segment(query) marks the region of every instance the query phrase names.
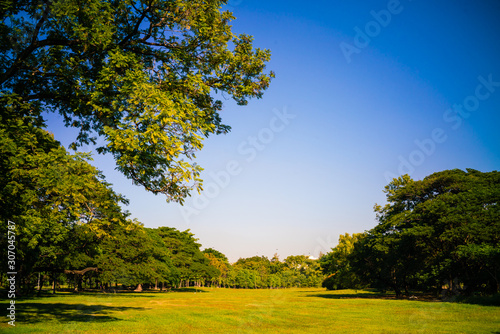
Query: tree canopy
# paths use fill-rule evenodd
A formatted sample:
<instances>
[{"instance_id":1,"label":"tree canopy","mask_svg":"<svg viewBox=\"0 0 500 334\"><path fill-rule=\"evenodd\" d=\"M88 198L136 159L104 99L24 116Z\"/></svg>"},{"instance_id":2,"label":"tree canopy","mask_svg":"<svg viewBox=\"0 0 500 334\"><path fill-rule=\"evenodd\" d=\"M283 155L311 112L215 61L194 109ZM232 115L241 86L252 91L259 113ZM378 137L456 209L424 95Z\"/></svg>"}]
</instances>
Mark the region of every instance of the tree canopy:
<instances>
[{"instance_id":1,"label":"tree canopy","mask_svg":"<svg viewBox=\"0 0 500 334\"><path fill-rule=\"evenodd\" d=\"M391 288L399 294L414 289L441 291L443 284L455 293L494 293L500 291L500 212L498 204L500 200L500 173L496 171L484 173L470 169L465 170L453 169L432 174L419 181L414 181L407 175L394 179L385 189L388 203L384 206L375 205L379 223L356 243L350 259L354 270L364 281L380 287Z\"/></svg>"},{"instance_id":2,"label":"tree canopy","mask_svg":"<svg viewBox=\"0 0 500 334\"><path fill-rule=\"evenodd\" d=\"M339 235L338 245L332 249L332 251L322 256L319 260L323 273L328 275L328 276L323 283L323 286L330 290L338 289L359 288L363 286L357 276L352 270L350 262L350 257L353 252L355 243L359 241L364 235L361 233L355 233L351 235L348 232L343 235Z\"/></svg>"},{"instance_id":3,"label":"tree canopy","mask_svg":"<svg viewBox=\"0 0 500 334\"><path fill-rule=\"evenodd\" d=\"M1 235L6 236L7 221L12 219L16 223L18 271L21 279L29 279L32 272L40 269L52 271L65 269L68 263L77 259L73 255L78 254L79 262L85 262L92 253L92 246L95 242L108 236L113 229L125 222L126 214L122 212L120 205L128 202L120 195L115 193L99 171L88 163L89 155L81 153L70 154L46 131L35 126L29 117L20 118L5 113L0 116L0 199L0 218L4 222L0 226ZM2 237L0 243L4 246L2 253L7 249L5 245L6 239Z\"/></svg>"},{"instance_id":4,"label":"tree canopy","mask_svg":"<svg viewBox=\"0 0 500 334\"><path fill-rule=\"evenodd\" d=\"M230 12L221 10L226 1L176 0L138 0L41 1L3 1L0 8L0 109L15 111L20 117L30 115L39 121L46 112L58 112L63 116L66 126L78 128L79 134L71 148L95 142L98 137L104 138L105 144L97 148L98 152L112 154L120 171L135 183L156 194L165 194L168 200L182 202L192 189L203 189L199 176L201 169L193 160L196 152L202 148L204 136L229 132L230 127L221 122L222 98L231 97L240 105L245 105L250 97L260 98L274 74L265 72L266 63L270 60L270 50L253 49L251 35L234 35L229 24L234 18Z\"/></svg>"}]
</instances>

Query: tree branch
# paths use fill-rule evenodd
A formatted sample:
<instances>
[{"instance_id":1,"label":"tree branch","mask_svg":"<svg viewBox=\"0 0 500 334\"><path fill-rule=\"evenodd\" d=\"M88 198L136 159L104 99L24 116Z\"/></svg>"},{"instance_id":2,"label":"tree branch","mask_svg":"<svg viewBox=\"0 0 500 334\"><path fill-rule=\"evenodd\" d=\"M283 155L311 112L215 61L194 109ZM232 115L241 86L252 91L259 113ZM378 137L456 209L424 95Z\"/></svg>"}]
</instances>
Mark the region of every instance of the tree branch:
<instances>
[{"instance_id":1,"label":"tree branch","mask_svg":"<svg viewBox=\"0 0 500 334\"><path fill-rule=\"evenodd\" d=\"M86 272L91 271L98 272L99 269L96 267L89 267L82 270L69 270L65 269L64 272L66 274L71 274L84 275Z\"/></svg>"},{"instance_id":2,"label":"tree branch","mask_svg":"<svg viewBox=\"0 0 500 334\"><path fill-rule=\"evenodd\" d=\"M131 33L129 34L119 43L118 44L119 47L123 47L134 35L136 35L140 27L140 25L144 19L145 19L147 14L151 7L152 6L148 6L144 11L141 16L136 23Z\"/></svg>"},{"instance_id":3,"label":"tree branch","mask_svg":"<svg viewBox=\"0 0 500 334\"><path fill-rule=\"evenodd\" d=\"M42 26L48 15L50 6L50 1L48 1L44 10L42 17L38 22L34 29L30 44L27 48L22 51L17 57L10 68L0 77L0 86L6 81L12 77L17 71L20 64L36 49L35 45L36 45L39 32Z\"/></svg>"},{"instance_id":4,"label":"tree branch","mask_svg":"<svg viewBox=\"0 0 500 334\"><path fill-rule=\"evenodd\" d=\"M47 46L70 46L77 45L81 43L79 40L72 40L53 38L49 38L44 40L39 41L35 41L20 53L12 65L4 74L0 76L0 86L4 83L14 75L18 70L23 61L27 59L36 49Z\"/></svg>"}]
</instances>

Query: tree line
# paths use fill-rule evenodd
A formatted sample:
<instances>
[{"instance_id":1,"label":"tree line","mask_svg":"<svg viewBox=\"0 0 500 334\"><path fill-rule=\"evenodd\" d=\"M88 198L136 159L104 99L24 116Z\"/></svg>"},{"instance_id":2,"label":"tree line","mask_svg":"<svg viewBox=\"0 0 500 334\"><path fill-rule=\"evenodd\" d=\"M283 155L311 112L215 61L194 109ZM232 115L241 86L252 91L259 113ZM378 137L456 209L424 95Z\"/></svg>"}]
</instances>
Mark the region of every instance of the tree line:
<instances>
[{"instance_id":1,"label":"tree line","mask_svg":"<svg viewBox=\"0 0 500 334\"><path fill-rule=\"evenodd\" d=\"M128 202L122 195L115 193L102 174L90 164L91 156L83 153L70 154L49 132L36 125L36 121L28 116L20 118L15 114L3 113L0 117L0 183L0 216L3 221L14 221L16 225L16 258L19 290L30 293L37 287L41 288L48 279L56 289L56 282L68 282L76 290L87 288L109 289L113 286L135 288L145 286L159 288L202 286L246 288L314 287L322 285L330 289L373 287L408 295L414 290L471 294L476 293L491 294L499 291L500 265L500 216L498 206L500 195L500 172L483 173L475 170L450 170L432 174L420 181L414 181L407 174L396 179L385 187L387 202L386 206L374 205L378 224L372 229L363 233L341 235L337 246L317 261L304 256L289 256L281 262L276 255L272 258L253 256L230 264L225 255L213 249L201 250L201 245L191 232L168 227L146 228L139 221L129 219L129 213L120 207ZM7 224L1 224L2 267L7 268Z\"/></svg>"},{"instance_id":2,"label":"tree line","mask_svg":"<svg viewBox=\"0 0 500 334\"><path fill-rule=\"evenodd\" d=\"M172 1L134 0L69 2L68 1L4 1L0 7L0 195L0 238L2 275L7 272L8 220L16 225L16 268L19 288L28 291L48 280L70 279L77 290L87 285L108 288L112 283L126 285L152 284L161 286L211 285L248 288L267 287L314 286L327 274L323 284L329 288L374 287L393 290L399 295L415 289L439 292L445 287L455 293L494 293L499 291L500 235L498 202L500 189L498 172L449 170L433 174L417 182L406 175L393 180L385 189L388 205L375 207L378 223L373 229L360 234L342 236L337 247L316 262L303 257L284 259L249 258L231 265L215 250L202 251L192 233L166 227L147 229L120 207L128 202L125 197L115 192L100 171L91 165L91 155L75 151L80 145L102 143L95 151L113 156L119 171L134 183L155 194L163 194L167 200L182 203L193 191L202 191L201 168L194 161L206 137L231 131L220 117L224 99L233 98L239 106L263 95L275 74L265 70L271 55L269 50L254 48L252 37L245 34L235 35L231 29L232 13L222 10L227 1L177 0ZM76 128L80 133L70 147L75 153L68 152L45 128L46 113L60 113L66 126Z\"/></svg>"},{"instance_id":3,"label":"tree line","mask_svg":"<svg viewBox=\"0 0 500 334\"><path fill-rule=\"evenodd\" d=\"M305 256L290 256L282 262L275 256L270 260L265 257L242 259L231 265L224 254L212 249L201 250L201 245L190 230L182 231L170 227L146 228L139 221L129 219L129 214L120 207L128 202L122 195L115 193L102 174L89 163L90 155L80 153L71 154L45 130L33 125L34 120L6 114L0 115L0 150L3 158L0 162L1 202L0 215L3 222L10 220L16 223L16 254L18 291L33 292L36 287L43 288L44 281L51 281L55 290L57 282L68 282L76 291L86 288L108 289L114 286L137 288L144 285L157 288L171 287L208 286L249 288L309 286L320 286L323 276L318 262ZM7 272L7 224L1 224L2 276Z\"/></svg>"},{"instance_id":4,"label":"tree line","mask_svg":"<svg viewBox=\"0 0 500 334\"><path fill-rule=\"evenodd\" d=\"M122 195L115 193L100 171L90 164L91 156L85 153L70 153L44 129L47 113L57 113L62 116L65 126L77 129L79 134L69 148L75 151L83 145L94 144L96 152L113 156L118 170L135 184L152 193L164 195L167 201L182 203L193 192L202 190L201 167L195 163L195 154L202 149L204 137L230 132L230 126L223 123L220 114L225 99L232 98L239 105L246 105L251 98L261 98L275 74L265 69L270 57L270 50L253 47L253 36L233 33L231 23L235 16L222 8L228 1L177 0L173 1L135 0L69 2L68 1L4 1L0 6L0 159L1 268L6 269L7 221L13 221L16 227L16 261L19 285L29 290L33 286L34 274L56 281L56 275L73 275L77 286L82 285L82 275L98 277L101 284L119 279L126 284L139 282L162 281L178 284L195 281L213 269L195 249L195 245L178 254L176 248L184 243L196 243L191 233L163 229L151 232L120 209L127 201Z\"/></svg>"},{"instance_id":5,"label":"tree line","mask_svg":"<svg viewBox=\"0 0 500 334\"><path fill-rule=\"evenodd\" d=\"M483 172L471 169L463 170L455 169L432 174L419 181L414 181L407 174L396 179L384 188L388 203L384 206L374 205L378 223L374 228L363 233L340 235L339 244L319 260L324 272L327 276L323 284L327 288L334 289L372 287L384 290L392 290L398 295L409 295L414 291L465 295L480 294L486 295L499 293L500 286L500 172Z\"/></svg>"}]
</instances>

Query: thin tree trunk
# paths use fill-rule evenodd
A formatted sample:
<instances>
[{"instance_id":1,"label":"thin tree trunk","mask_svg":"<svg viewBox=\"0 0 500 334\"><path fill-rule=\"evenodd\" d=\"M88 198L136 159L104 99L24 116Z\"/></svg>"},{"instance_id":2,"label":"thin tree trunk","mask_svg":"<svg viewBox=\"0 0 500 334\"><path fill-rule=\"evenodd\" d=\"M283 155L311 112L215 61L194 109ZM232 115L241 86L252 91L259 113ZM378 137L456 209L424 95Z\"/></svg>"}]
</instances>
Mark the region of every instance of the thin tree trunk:
<instances>
[{"instance_id":1,"label":"thin tree trunk","mask_svg":"<svg viewBox=\"0 0 500 334\"><path fill-rule=\"evenodd\" d=\"M37 295L40 296L42 292L43 282L43 277L42 275L41 277L39 272L38 289Z\"/></svg>"},{"instance_id":2,"label":"thin tree trunk","mask_svg":"<svg viewBox=\"0 0 500 334\"><path fill-rule=\"evenodd\" d=\"M55 271L53 274L53 294L56 294L56 280Z\"/></svg>"}]
</instances>

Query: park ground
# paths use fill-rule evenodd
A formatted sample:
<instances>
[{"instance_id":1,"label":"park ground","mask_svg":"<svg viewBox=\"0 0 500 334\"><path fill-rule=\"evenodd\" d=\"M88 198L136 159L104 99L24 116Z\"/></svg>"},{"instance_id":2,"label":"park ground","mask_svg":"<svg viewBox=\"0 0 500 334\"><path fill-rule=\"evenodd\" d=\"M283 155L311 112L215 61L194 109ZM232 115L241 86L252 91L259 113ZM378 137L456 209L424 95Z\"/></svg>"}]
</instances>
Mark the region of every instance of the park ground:
<instances>
[{"instance_id":1,"label":"park ground","mask_svg":"<svg viewBox=\"0 0 500 334\"><path fill-rule=\"evenodd\" d=\"M16 327L8 325L6 316L0 325L0 332L5 333L223 333L500 333L500 307L467 303L445 302L423 297L409 300L399 300L390 295L383 295L370 291L360 291L348 290L328 291L324 289L227 289L206 288L202 289L187 289L171 292L113 293L60 293L16 300ZM4 311L7 305L4 300L1 305Z\"/></svg>"}]
</instances>

